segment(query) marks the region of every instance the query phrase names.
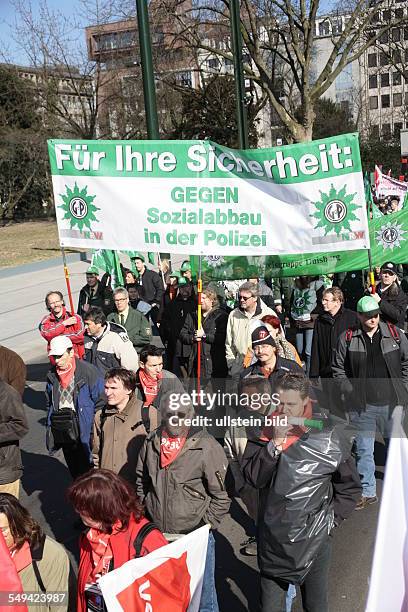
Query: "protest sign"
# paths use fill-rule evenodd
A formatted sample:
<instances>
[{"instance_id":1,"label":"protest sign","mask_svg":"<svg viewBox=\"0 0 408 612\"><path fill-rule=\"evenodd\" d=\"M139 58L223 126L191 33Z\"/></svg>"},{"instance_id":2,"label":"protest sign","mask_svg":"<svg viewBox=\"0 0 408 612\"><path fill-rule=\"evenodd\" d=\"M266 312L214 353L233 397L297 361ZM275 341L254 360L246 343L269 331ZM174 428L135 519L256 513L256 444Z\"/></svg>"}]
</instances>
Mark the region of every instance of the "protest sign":
<instances>
[{"instance_id":1,"label":"protest sign","mask_svg":"<svg viewBox=\"0 0 408 612\"><path fill-rule=\"evenodd\" d=\"M237 151L206 141L79 141L51 140L48 144L60 242L62 246L85 248L197 254L211 253L217 255L275 255L303 253L328 253L340 250L369 249L369 242L364 190L357 134L349 134L322 140L268 149Z\"/></svg>"}]
</instances>

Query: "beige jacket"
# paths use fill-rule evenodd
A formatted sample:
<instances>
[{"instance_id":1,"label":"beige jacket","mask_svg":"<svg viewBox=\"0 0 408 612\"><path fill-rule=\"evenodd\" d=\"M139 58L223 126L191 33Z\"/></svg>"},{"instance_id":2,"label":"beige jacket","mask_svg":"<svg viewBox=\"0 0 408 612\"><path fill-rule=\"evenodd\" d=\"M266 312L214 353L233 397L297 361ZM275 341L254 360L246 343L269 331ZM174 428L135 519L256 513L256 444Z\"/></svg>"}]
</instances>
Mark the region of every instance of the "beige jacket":
<instances>
[{"instance_id":1,"label":"beige jacket","mask_svg":"<svg viewBox=\"0 0 408 612\"><path fill-rule=\"evenodd\" d=\"M227 326L226 341L226 356L228 368L231 375L234 378L238 376L243 367L243 361L249 347L251 347L251 330L250 325L253 320L258 320L267 314L277 316L275 312L270 308L266 306L262 300L258 299L257 307L252 317L248 317L240 308L236 308L230 313Z\"/></svg>"},{"instance_id":2,"label":"beige jacket","mask_svg":"<svg viewBox=\"0 0 408 612\"><path fill-rule=\"evenodd\" d=\"M36 551L32 551L33 559L36 559L38 570L47 593L64 593L66 594L62 604L38 604L28 605L29 612L66 612L69 610L68 593L68 589L70 562L66 551L61 545L51 538L47 536L45 539L44 545L37 557ZM38 593L41 598L42 592L35 575L32 564L19 572L19 576L25 593Z\"/></svg>"},{"instance_id":3,"label":"beige jacket","mask_svg":"<svg viewBox=\"0 0 408 612\"><path fill-rule=\"evenodd\" d=\"M136 466L139 453L147 434L142 417L142 401L133 395L123 411L119 412L114 408L106 406L95 414L93 430L93 444L92 449L93 461L96 468L110 469L130 482L135 483ZM150 426L149 431L153 431L159 426L159 412L151 405L145 418L150 420ZM103 411L106 418L101 429L101 421Z\"/></svg>"}]
</instances>

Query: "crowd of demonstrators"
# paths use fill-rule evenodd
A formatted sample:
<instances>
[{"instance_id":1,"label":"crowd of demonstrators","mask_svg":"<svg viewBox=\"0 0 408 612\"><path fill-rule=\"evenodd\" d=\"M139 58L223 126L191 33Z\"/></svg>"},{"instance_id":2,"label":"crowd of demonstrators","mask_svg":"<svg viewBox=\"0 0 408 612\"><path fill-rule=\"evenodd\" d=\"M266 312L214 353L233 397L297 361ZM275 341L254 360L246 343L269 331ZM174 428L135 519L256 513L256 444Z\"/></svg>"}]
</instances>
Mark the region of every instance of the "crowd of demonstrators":
<instances>
[{"instance_id":1,"label":"crowd of demonstrators","mask_svg":"<svg viewBox=\"0 0 408 612\"><path fill-rule=\"evenodd\" d=\"M47 413L46 444L51 454L61 450L73 480L67 495L80 518L74 526L88 529L81 535L77 609L84 612L105 609L97 581L101 575L209 523L210 529L200 611L219 610L215 585L215 535L229 509L231 496L241 497L252 523L248 541L243 543L243 553L258 556L261 591L260 611L277 612L290 608L290 594L299 586L304 610L327 612L331 542L341 521L377 502L374 454L375 435L381 432L387 449L395 405L408 405L408 343L404 331L408 299L396 265L386 261L378 271L376 288L368 293L365 272L355 271L328 280L320 277L301 277L288 281L259 278L251 268L241 281L213 282L204 287L201 297L202 319L198 327L196 279L189 261L183 261L179 271L163 264L161 276L146 267L144 257L137 253L133 260L138 274L124 269L125 286L111 290L107 275L99 282L96 268L87 269L87 284L81 291L77 314L67 313L61 292L51 290L45 297L49 312L40 323L40 332L47 341L51 367L46 380ZM0 346L0 528L25 590L53 590L53 565L66 582L70 565L62 548L44 535L25 509L17 502L22 466L19 442L29 431L21 398L26 368L17 354ZM191 392L197 388L198 361L201 368L200 385L207 395L218 394L215 402L193 401ZM213 424L228 409L241 420ZM227 406L222 398L224 391L235 391L235 400ZM199 420L203 414L214 418L205 428ZM160 336L153 343L149 317ZM66 590L62 582L54 588Z\"/></svg>"}]
</instances>

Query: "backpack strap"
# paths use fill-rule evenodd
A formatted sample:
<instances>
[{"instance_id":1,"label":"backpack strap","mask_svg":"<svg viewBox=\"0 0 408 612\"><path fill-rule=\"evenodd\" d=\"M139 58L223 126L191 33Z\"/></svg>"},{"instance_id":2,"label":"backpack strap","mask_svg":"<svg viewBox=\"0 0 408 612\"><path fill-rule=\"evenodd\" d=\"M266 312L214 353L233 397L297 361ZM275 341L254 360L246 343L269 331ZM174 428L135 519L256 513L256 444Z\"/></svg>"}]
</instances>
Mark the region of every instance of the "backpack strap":
<instances>
[{"instance_id":1,"label":"backpack strap","mask_svg":"<svg viewBox=\"0 0 408 612\"><path fill-rule=\"evenodd\" d=\"M349 346L350 345L353 333L353 329L349 328L346 331L345 338L347 346Z\"/></svg>"},{"instance_id":2,"label":"backpack strap","mask_svg":"<svg viewBox=\"0 0 408 612\"><path fill-rule=\"evenodd\" d=\"M104 426L107 418L106 411L106 406L103 406L102 411L101 409L100 430L100 434L99 455L99 461L101 464L104 442Z\"/></svg>"},{"instance_id":3,"label":"backpack strap","mask_svg":"<svg viewBox=\"0 0 408 612\"><path fill-rule=\"evenodd\" d=\"M399 344L400 344L400 336L398 331L395 325L389 322L387 322L387 325L390 333L393 339Z\"/></svg>"},{"instance_id":4,"label":"backpack strap","mask_svg":"<svg viewBox=\"0 0 408 612\"><path fill-rule=\"evenodd\" d=\"M142 526L137 535L134 541L135 555L135 559L141 556L142 547L145 539L152 531L156 530L160 531L154 522L149 522Z\"/></svg>"},{"instance_id":5,"label":"backpack strap","mask_svg":"<svg viewBox=\"0 0 408 612\"><path fill-rule=\"evenodd\" d=\"M44 584L39 570L37 561L33 559L32 560L32 565L35 577L42 593L46 593L46 589Z\"/></svg>"}]
</instances>

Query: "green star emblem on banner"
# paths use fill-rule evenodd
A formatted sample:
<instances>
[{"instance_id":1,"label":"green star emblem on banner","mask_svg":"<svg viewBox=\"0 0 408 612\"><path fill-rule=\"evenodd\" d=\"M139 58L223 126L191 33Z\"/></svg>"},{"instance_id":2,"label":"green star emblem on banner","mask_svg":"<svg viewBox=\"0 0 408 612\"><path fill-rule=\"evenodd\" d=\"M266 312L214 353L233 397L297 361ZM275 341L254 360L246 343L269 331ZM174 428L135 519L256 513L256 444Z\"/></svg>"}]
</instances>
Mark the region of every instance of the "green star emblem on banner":
<instances>
[{"instance_id":1,"label":"green star emblem on banner","mask_svg":"<svg viewBox=\"0 0 408 612\"><path fill-rule=\"evenodd\" d=\"M93 204L95 197L87 194L87 189L86 185L81 191L75 182L74 189L70 189L66 184L66 194L60 194L64 203L64 204L59 207L65 212L63 219L69 219L71 228L77 226L80 231L85 227L91 230L91 222L99 222L94 213L100 209Z\"/></svg>"},{"instance_id":2,"label":"green star emblem on banner","mask_svg":"<svg viewBox=\"0 0 408 612\"><path fill-rule=\"evenodd\" d=\"M295 290L293 302L293 308L296 312L300 316L308 312L309 307L311 303L311 296L309 291L300 292L297 290Z\"/></svg>"},{"instance_id":3,"label":"green star emblem on banner","mask_svg":"<svg viewBox=\"0 0 408 612\"><path fill-rule=\"evenodd\" d=\"M323 228L326 235L333 231L338 235L346 231L351 231L350 221L358 221L358 217L354 213L360 206L354 203L353 200L356 194L346 194L346 186L337 191L332 183L328 194L320 191L321 200L313 203L317 211L309 216L313 217L319 220L314 229Z\"/></svg>"}]
</instances>

